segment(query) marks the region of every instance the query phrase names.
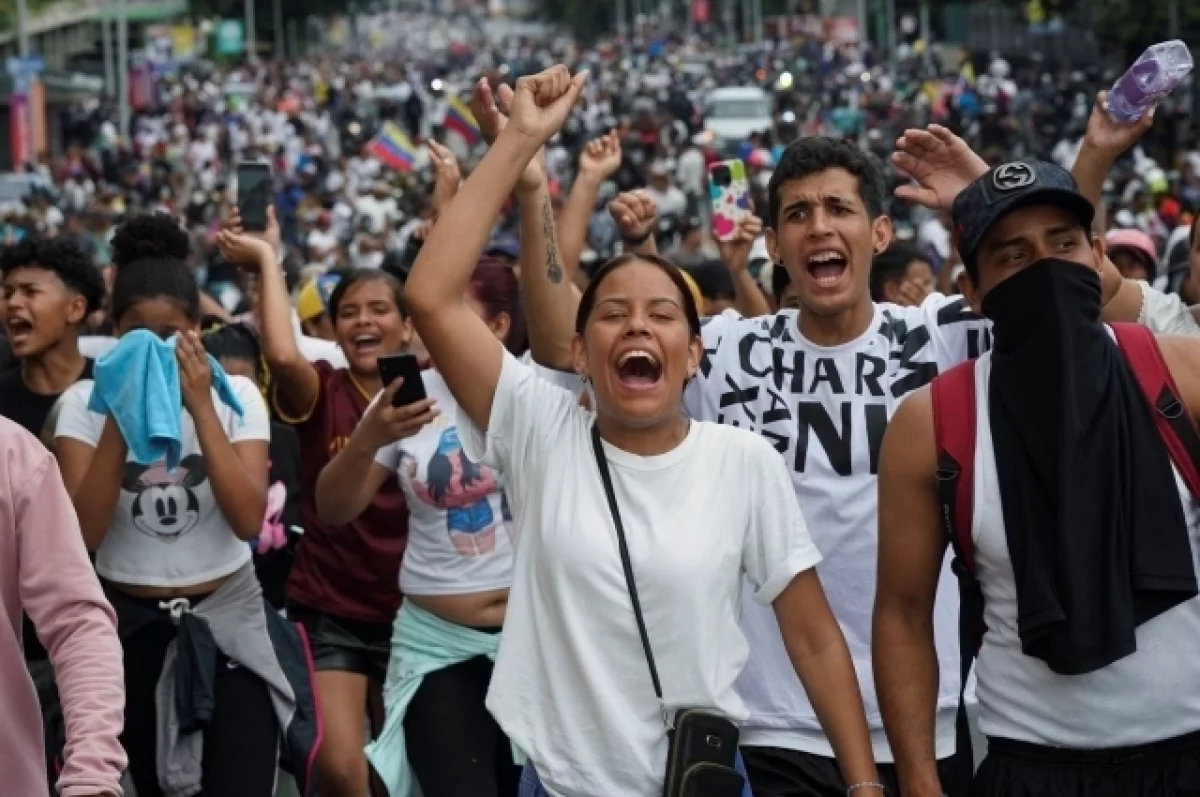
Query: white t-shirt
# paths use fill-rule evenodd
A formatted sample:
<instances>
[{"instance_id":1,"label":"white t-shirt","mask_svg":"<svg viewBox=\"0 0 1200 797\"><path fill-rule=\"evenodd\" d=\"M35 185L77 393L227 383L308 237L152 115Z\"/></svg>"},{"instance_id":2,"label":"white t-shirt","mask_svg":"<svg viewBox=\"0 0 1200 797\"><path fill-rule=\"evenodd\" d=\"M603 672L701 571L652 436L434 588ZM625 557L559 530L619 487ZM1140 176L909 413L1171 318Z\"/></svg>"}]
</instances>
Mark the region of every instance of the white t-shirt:
<instances>
[{"instance_id":1,"label":"white t-shirt","mask_svg":"<svg viewBox=\"0 0 1200 797\"><path fill-rule=\"evenodd\" d=\"M400 589L405 595L447 595L468 594L508 588L512 580L512 546L509 534L508 510L499 474L488 466L472 462L464 453L457 425L458 407L442 376L433 369L422 373L427 396L434 399L441 415L415 435L384 447L376 454L376 462L396 473L409 509L409 537L400 571Z\"/></svg>"},{"instance_id":2,"label":"white t-shirt","mask_svg":"<svg viewBox=\"0 0 1200 797\"><path fill-rule=\"evenodd\" d=\"M624 579L615 532L591 445L592 414L579 407L575 395L550 384L506 353L485 436L464 416L458 421L465 453L505 472L516 546L515 569L499 653L486 705L511 740L529 756L549 793L558 797L660 797L667 744ZM669 709L708 707L741 722L747 713L733 686L747 656L747 644L737 624L744 572L757 589L755 598L769 605L794 578L820 561L793 495L790 479L770 446L756 436L713 424L693 422L685 441L667 454L643 458L605 445L648 632Z\"/></svg>"},{"instance_id":3,"label":"white t-shirt","mask_svg":"<svg viewBox=\"0 0 1200 797\"><path fill-rule=\"evenodd\" d=\"M876 699L871 658L871 630L877 567L877 481L879 448L889 420L902 399L947 368L990 348L989 322L971 313L964 300L935 294L915 309L880 303L865 334L835 348L818 346L799 336L797 310L786 310L764 318L742 319L733 311L709 320L702 330L705 352L699 372L685 393L685 407L692 417L738 426L758 433L775 447L791 474L797 498L824 559L818 570L829 602L842 627L857 672L877 761L892 762ZM752 652L737 688L752 714L741 740L745 745L787 748L832 758L833 751L786 653L774 614L749 602L743 607L742 624ZM936 750L939 759L954 754L954 719L960 679L957 632L958 590L948 560L940 581L935 610L935 636L940 666Z\"/></svg>"},{"instance_id":4,"label":"white t-shirt","mask_svg":"<svg viewBox=\"0 0 1200 797\"><path fill-rule=\"evenodd\" d=\"M126 461L118 503L107 534L96 555L96 571L104 578L123 584L162 587L191 586L227 576L245 564L251 557L249 546L234 534L214 498L192 417L183 411L182 461L173 473L167 471L164 462L148 467ZM232 443L256 440L270 441L270 426L266 405L255 383L243 377L231 375L230 382L245 412L242 419L213 393L214 408ZM75 439L93 447L98 444L106 418L87 409L94 382L85 379L64 392L55 436Z\"/></svg>"},{"instance_id":5,"label":"white t-shirt","mask_svg":"<svg viewBox=\"0 0 1200 797\"><path fill-rule=\"evenodd\" d=\"M1150 286L1147 282L1139 281L1143 301L1138 322L1157 334L1200 335L1200 327L1191 311L1178 295L1164 293Z\"/></svg>"},{"instance_id":6,"label":"white t-shirt","mask_svg":"<svg viewBox=\"0 0 1200 797\"><path fill-rule=\"evenodd\" d=\"M992 358L985 355L978 360L975 371L977 414L972 529L978 576L985 600L984 618L987 628L977 662L980 730L985 734L1052 747L1091 749L1144 745L1196 732L1200 725L1200 598L1193 598L1136 627L1136 651L1096 671L1077 675L1055 674L1044 661L1024 654L1018 627L1018 599L1005 528L987 403ZM1200 515L1194 498L1176 470L1175 477L1189 533L1195 567L1200 571Z\"/></svg>"}]
</instances>

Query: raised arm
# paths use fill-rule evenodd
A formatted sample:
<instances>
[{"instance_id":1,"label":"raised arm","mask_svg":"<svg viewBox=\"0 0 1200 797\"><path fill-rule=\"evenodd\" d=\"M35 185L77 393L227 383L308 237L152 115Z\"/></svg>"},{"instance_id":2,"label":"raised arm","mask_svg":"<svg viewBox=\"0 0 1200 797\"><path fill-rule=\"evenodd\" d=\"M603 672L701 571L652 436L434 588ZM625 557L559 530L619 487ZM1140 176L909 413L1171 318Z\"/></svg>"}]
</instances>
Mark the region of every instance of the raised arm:
<instances>
[{"instance_id":1,"label":"raised arm","mask_svg":"<svg viewBox=\"0 0 1200 797\"><path fill-rule=\"evenodd\" d=\"M1106 92L1099 92L1089 120L1086 133L1073 167L1072 172L1083 195L1099 210L1102 205L1103 185L1112 166L1121 155L1135 145L1153 123L1153 112L1146 114L1141 120L1128 124L1122 124L1113 119L1106 109ZM1106 255L1101 273L1104 301L1103 320L1136 322L1141 316L1143 297L1141 288L1135 281L1123 279L1111 260Z\"/></svg>"},{"instance_id":2,"label":"raised arm","mask_svg":"<svg viewBox=\"0 0 1200 797\"><path fill-rule=\"evenodd\" d=\"M771 311L765 295L749 271L749 255L755 239L761 234L763 226L761 219L752 214L742 221L733 240L719 243L719 248L722 260L732 279L735 290L735 305L738 312L745 317L750 318L769 315Z\"/></svg>"},{"instance_id":3,"label":"raised arm","mask_svg":"<svg viewBox=\"0 0 1200 797\"><path fill-rule=\"evenodd\" d=\"M616 223L622 239L624 253L634 253L642 255L658 255L657 243L654 234L658 214L656 202L650 194L642 189L620 194L609 204L609 212Z\"/></svg>"},{"instance_id":4,"label":"raised arm","mask_svg":"<svg viewBox=\"0 0 1200 797\"><path fill-rule=\"evenodd\" d=\"M936 457L929 389L925 388L903 401L885 433L880 456L878 488L879 506L879 557L872 641L872 659L882 718L894 754L901 792L906 797L939 797L943 794L936 766L934 732L939 673L932 619L939 577L947 543L939 521L939 505L936 490Z\"/></svg>"},{"instance_id":5,"label":"raised arm","mask_svg":"<svg viewBox=\"0 0 1200 797\"><path fill-rule=\"evenodd\" d=\"M615 131L589 142L580 155L578 174L559 219L559 237L562 265L568 280L572 280L576 273L581 255L586 245L588 225L593 213L601 184L612 176L621 167L622 159L620 139Z\"/></svg>"},{"instance_id":6,"label":"raised arm","mask_svg":"<svg viewBox=\"0 0 1200 797\"><path fill-rule=\"evenodd\" d=\"M567 266L563 260L547 183L543 151L539 152L525 167L518 182L516 193L520 214L520 277L531 355L536 363L551 369L569 373L574 371L569 345L574 335L574 316L581 296L573 278L573 266ZM476 85L471 105L486 140L493 144L508 124L508 117L498 104L485 78ZM500 102L508 109L513 105L513 91L508 85L501 85L498 90Z\"/></svg>"},{"instance_id":7,"label":"raised arm","mask_svg":"<svg viewBox=\"0 0 1200 797\"><path fill-rule=\"evenodd\" d=\"M259 299L258 316L261 329L263 352L276 385L276 400L284 406L278 408L290 417L301 417L311 411L319 395L320 381L317 370L304 356L299 348L292 322L292 309L283 270L278 260L278 250L274 243L278 238L278 227L273 206L268 211L269 224L267 233L261 237L243 232L236 216L230 229L222 231L218 237L218 244L224 256L239 267L259 275Z\"/></svg>"},{"instance_id":8,"label":"raised arm","mask_svg":"<svg viewBox=\"0 0 1200 797\"><path fill-rule=\"evenodd\" d=\"M406 284L406 296L417 331L462 409L479 429L486 430L503 359L503 345L464 301L473 267L486 244L495 218L528 164L562 124L578 98L586 78L586 72L573 77L561 64L535 76L523 77L518 81L511 108L511 117L496 142L440 218L423 245Z\"/></svg>"}]
</instances>

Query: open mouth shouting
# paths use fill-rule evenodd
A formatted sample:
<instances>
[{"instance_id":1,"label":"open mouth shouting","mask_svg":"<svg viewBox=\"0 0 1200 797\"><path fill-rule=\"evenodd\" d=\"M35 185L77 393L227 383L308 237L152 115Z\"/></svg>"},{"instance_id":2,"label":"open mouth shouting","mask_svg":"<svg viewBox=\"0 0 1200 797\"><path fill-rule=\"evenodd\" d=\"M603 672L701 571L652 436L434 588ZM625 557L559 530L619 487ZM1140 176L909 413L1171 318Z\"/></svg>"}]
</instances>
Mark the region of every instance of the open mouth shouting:
<instances>
[{"instance_id":1,"label":"open mouth shouting","mask_svg":"<svg viewBox=\"0 0 1200 797\"><path fill-rule=\"evenodd\" d=\"M618 381L623 388L633 391L644 391L653 389L661 382L663 374L663 368L657 357L644 349L630 349L622 354L618 359L616 365L616 370Z\"/></svg>"},{"instance_id":2,"label":"open mouth shouting","mask_svg":"<svg viewBox=\"0 0 1200 797\"><path fill-rule=\"evenodd\" d=\"M16 316L11 316L7 319L6 330L11 344L15 349L28 342L33 333L33 326L31 322L24 318Z\"/></svg>"},{"instance_id":3,"label":"open mouth shouting","mask_svg":"<svg viewBox=\"0 0 1200 797\"><path fill-rule=\"evenodd\" d=\"M847 271L848 261L845 255L835 250L823 250L810 255L806 264L806 268L816 285L823 288L831 288L836 286Z\"/></svg>"},{"instance_id":4,"label":"open mouth shouting","mask_svg":"<svg viewBox=\"0 0 1200 797\"><path fill-rule=\"evenodd\" d=\"M352 338L351 345L355 354L359 356L367 356L380 354L382 350L382 337L373 333L359 333Z\"/></svg>"}]
</instances>

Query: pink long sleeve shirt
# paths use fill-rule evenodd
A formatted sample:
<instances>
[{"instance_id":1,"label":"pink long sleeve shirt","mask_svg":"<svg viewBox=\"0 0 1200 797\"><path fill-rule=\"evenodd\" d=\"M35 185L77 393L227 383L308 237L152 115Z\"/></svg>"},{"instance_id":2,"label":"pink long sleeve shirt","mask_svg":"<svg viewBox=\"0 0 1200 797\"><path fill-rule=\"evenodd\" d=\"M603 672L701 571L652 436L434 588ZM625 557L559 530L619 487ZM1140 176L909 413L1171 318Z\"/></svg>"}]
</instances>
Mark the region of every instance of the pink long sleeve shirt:
<instances>
[{"instance_id":1,"label":"pink long sleeve shirt","mask_svg":"<svg viewBox=\"0 0 1200 797\"><path fill-rule=\"evenodd\" d=\"M58 785L62 797L91 797L95 795L121 795L120 778L127 759L118 739L123 727L124 693L122 657L113 610L105 598L87 555L76 515L53 456L31 435L8 419L0 418L0 745L0 793L17 797L36 797L47 793L43 734L38 701L22 652L21 609L29 614L54 667L66 724L65 764Z\"/></svg>"}]
</instances>

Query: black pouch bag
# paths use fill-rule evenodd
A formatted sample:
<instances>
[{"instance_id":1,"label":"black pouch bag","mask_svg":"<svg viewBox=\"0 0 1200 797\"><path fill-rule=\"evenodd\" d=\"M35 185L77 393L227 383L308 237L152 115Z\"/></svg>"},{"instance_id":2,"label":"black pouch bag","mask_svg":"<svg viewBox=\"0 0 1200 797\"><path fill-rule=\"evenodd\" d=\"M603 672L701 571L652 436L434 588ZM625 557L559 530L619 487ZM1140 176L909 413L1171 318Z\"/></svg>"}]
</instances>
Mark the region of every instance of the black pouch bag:
<instances>
[{"instance_id":1,"label":"black pouch bag","mask_svg":"<svg viewBox=\"0 0 1200 797\"><path fill-rule=\"evenodd\" d=\"M666 706L639 600L625 535L606 458L597 428L593 424L592 431L593 448L617 535L624 574L641 640L668 741L668 756L663 791L664 797L742 797L746 779L734 768L738 747L739 731L736 725L723 716L710 711L695 709L681 709L672 717Z\"/></svg>"}]
</instances>

